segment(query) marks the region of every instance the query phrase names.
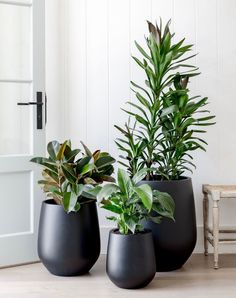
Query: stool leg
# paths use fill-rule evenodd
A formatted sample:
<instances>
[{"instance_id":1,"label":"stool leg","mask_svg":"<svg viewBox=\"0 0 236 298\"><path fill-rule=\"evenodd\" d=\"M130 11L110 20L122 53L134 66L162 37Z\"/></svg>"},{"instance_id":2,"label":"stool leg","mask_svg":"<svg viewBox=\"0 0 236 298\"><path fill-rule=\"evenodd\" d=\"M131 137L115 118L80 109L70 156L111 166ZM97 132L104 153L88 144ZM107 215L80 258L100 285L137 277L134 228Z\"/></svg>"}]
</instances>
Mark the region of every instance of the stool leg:
<instances>
[{"instance_id":1,"label":"stool leg","mask_svg":"<svg viewBox=\"0 0 236 298\"><path fill-rule=\"evenodd\" d=\"M219 213L218 200L214 200L213 203L213 235L214 253L214 268L216 269L220 268L218 266L218 256L219 250L218 252L219 236Z\"/></svg>"},{"instance_id":2,"label":"stool leg","mask_svg":"<svg viewBox=\"0 0 236 298\"><path fill-rule=\"evenodd\" d=\"M207 240L208 234L208 228L209 212L209 204L208 195L206 194L204 194L203 203L203 222L204 238L204 253L206 257L208 254L208 238Z\"/></svg>"}]
</instances>

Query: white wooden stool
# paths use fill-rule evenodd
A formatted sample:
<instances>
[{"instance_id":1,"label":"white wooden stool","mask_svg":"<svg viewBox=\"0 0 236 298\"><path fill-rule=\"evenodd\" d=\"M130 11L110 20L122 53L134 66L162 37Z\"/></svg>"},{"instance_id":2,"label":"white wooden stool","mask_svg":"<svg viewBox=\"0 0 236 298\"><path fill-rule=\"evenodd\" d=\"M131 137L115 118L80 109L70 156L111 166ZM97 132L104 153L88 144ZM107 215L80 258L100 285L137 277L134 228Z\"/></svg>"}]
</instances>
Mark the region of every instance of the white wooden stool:
<instances>
[{"instance_id":1,"label":"white wooden stool","mask_svg":"<svg viewBox=\"0 0 236 298\"><path fill-rule=\"evenodd\" d=\"M236 244L236 238L222 239L218 238L220 233L236 233L236 230L228 229L223 230L219 228L219 203L220 199L227 198L236 198L236 186L230 185L214 185L204 184L202 190L204 195L203 200L203 208L204 230L204 245L205 255L208 255L208 243L212 244L214 251L214 269L218 269L219 248L219 244ZM213 202L213 208L212 212L213 220L213 230L209 226L209 196Z\"/></svg>"}]
</instances>

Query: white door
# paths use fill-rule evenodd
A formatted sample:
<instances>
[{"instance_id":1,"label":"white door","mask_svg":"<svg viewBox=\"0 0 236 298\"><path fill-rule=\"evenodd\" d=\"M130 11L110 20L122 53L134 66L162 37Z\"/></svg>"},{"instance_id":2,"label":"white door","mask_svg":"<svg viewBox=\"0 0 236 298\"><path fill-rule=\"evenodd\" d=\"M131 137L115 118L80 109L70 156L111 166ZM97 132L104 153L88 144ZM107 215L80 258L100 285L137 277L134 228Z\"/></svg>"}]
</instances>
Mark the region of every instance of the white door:
<instances>
[{"instance_id":1,"label":"white door","mask_svg":"<svg viewBox=\"0 0 236 298\"><path fill-rule=\"evenodd\" d=\"M29 161L32 157L45 155L45 118L44 114L45 108L45 94L44 31L44 0L8 0L0 1L0 267L31 262L37 260L37 228L42 194L37 184L40 172ZM38 105L32 104L22 104L31 102L36 103L37 101L42 103Z\"/></svg>"}]
</instances>

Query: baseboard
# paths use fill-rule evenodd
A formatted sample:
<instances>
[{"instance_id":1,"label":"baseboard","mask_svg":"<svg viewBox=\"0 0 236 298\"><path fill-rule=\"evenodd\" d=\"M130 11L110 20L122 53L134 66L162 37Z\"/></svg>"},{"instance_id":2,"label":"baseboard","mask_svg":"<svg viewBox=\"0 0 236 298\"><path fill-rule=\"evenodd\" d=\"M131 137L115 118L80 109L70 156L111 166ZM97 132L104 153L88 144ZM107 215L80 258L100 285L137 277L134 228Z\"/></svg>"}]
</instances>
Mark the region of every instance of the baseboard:
<instances>
[{"instance_id":1,"label":"baseboard","mask_svg":"<svg viewBox=\"0 0 236 298\"><path fill-rule=\"evenodd\" d=\"M101 241L101 254L106 254L107 248L108 239L109 231L115 227L109 226L102 226L100 227ZM197 229L197 241L195 249L193 253L202 253L204 252L203 239L203 228L202 226L198 226ZM236 253L236 245L230 244L226 244L228 245L220 245L219 252L222 253ZM209 243L209 253L213 252L211 245ZM228 226L226 227L221 227L224 228L229 228Z\"/></svg>"}]
</instances>

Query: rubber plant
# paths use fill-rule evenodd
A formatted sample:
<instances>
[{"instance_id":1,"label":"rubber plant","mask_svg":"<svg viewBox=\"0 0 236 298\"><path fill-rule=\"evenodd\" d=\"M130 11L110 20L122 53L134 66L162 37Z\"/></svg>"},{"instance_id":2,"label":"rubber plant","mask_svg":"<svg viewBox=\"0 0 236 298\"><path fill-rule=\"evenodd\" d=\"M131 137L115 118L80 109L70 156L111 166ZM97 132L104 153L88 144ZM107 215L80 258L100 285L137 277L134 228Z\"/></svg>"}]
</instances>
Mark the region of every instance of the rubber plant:
<instances>
[{"instance_id":1,"label":"rubber plant","mask_svg":"<svg viewBox=\"0 0 236 298\"><path fill-rule=\"evenodd\" d=\"M114 169L112 164L116 161L108 153L97 150L93 153L88 149L88 147L81 142L84 150L76 149L71 150L71 140L67 140L61 144L57 141L52 141L48 143L47 150L49 155L47 158L43 157L34 157L30 161L43 166L42 175L44 179L37 182L43 187L43 191L58 204L62 205L67 213L72 211L77 212L80 208L81 202L92 199L96 199L96 188L95 186L100 184L104 181L115 181L111 176L114 170Z\"/></svg>"},{"instance_id":2,"label":"rubber plant","mask_svg":"<svg viewBox=\"0 0 236 298\"><path fill-rule=\"evenodd\" d=\"M117 183L110 183L101 187L97 197L101 207L116 214L113 216L107 217L108 219L116 222L120 233L126 235L131 233L134 234L144 230L142 223L143 220L149 219L156 223L160 223L163 216L174 220L174 202L169 194L156 190L152 190L148 184L138 185L138 183L146 176L146 170L144 169L135 174L132 179L129 176L128 172L122 169L118 169L117 179ZM155 211L159 214L156 216L152 216L152 211Z\"/></svg>"},{"instance_id":3,"label":"rubber plant","mask_svg":"<svg viewBox=\"0 0 236 298\"><path fill-rule=\"evenodd\" d=\"M146 78L143 87L131 81L132 89L135 94L136 102L128 101L128 105L131 106L132 110L128 109L124 110L134 121L127 122L124 127L115 126L124 135L116 141L118 147L123 153L122 158L127 160L121 163L128 167L128 170L132 176L139 170L143 168L150 168L155 169L147 173L146 180L155 180L157 176L164 180L178 180L186 170L191 172L195 166L191 152L199 149L205 151L206 141L200 136L206 132L205 127L214 124L213 117L206 107L208 104L208 97L192 96L188 87L190 78L199 75L198 68L187 62L196 55L190 53L193 45L185 44L185 39L175 42L173 39L174 35L170 31L170 20L163 29L161 20L159 26L148 22L149 36L145 39L146 45L145 49L135 41L135 44L143 59L133 57L138 66L144 71ZM130 122L136 123L130 126Z\"/></svg>"}]
</instances>

